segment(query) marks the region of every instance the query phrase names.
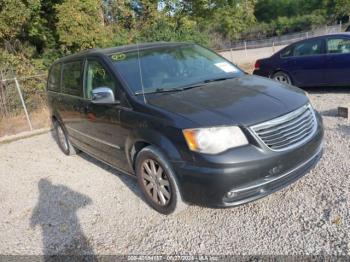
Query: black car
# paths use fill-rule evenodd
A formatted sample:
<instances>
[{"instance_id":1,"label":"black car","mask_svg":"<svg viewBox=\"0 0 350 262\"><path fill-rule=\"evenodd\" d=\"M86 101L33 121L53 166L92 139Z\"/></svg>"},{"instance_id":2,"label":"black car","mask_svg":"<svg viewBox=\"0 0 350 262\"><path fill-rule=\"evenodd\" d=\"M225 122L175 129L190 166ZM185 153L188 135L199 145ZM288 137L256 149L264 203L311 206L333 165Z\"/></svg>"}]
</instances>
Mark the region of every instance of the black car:
<instances>
[{"instance_id":1,"label":"black car","mask_svg":"<svg viewBox=\"0 0 350 262\"><path fill-rule=\"evenodd\" d=\"M320 159L322 152L323 130L321 118L311 105L305 93L297 88L259 77L248 75L227 60L198 45L186 43L151 43L104 49L93 49L59 59L51 67L47 85L49 105L60 148L68 155L83 151L125 173L136 176L140 187L150 205L161 213L168 214L178 210L187 203L216 207L227 207L239 205L265 196L291 183L307 173Z\"/></svg>"},{"instance_id":2,"label":"black car","mask_svg":"<svg viewBox=\"0 0 350 262\"><path fill-rule=\"evenodd\" d=\"M294 43L284 48L270 57L257 60L253 74L271 78L286 84L292 84L299 87L332 86L348 86L350 83L350 33L342 33L320 36L311 38Z\"/></svg>"}]
</instances>

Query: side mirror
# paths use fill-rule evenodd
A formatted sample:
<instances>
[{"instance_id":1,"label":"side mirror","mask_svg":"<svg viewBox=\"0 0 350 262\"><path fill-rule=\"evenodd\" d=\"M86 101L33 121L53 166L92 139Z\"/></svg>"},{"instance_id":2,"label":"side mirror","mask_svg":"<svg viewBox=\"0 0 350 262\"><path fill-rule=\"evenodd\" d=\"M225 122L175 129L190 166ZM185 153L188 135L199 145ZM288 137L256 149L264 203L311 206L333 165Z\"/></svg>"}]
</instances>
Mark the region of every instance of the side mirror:
<instances>
[{"instance_id":1,"label":"side mirror","mask_svg":"<svg viewBox=\"0 0 350 262\"><path fill-rule=\"evenodd\" d=\"M112 104L116 102L115 100L113 91L108 87L99 87L92 90L92 103L99 104Z\"/></svg>"}]
</instances>

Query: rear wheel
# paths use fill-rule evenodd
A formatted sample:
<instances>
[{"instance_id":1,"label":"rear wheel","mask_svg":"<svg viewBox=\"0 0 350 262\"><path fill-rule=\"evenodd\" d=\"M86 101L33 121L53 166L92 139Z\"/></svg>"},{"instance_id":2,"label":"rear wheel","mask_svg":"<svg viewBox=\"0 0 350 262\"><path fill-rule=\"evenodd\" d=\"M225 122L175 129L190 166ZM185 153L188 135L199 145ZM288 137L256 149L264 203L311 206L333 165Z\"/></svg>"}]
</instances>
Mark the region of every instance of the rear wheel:
<instances>
[{"instance_id":1,"label":"rear wheel","mask_svg":"<svg viewBox=\"0 0 350 262\"><path fill-rule=\"evenodd\" d=\"M135 165L138 183L149 205L162 214L166 214L177 213L185 208L186 204L183 203L175 175L169 163L160 151L156 148L152 146L147 146L138 153L136 160L136 165Z\"/></svg>"},{"instance_id":2,"label":"rear wheel","mask_svg":"<svg viewBox=\"0 0 350 262\"><path fill-rule=\"evenodd\" d=\"M292 84L291 77L290 79L289 75L283 72L280 71L276 73L272 76L272 80L273 79L282 83L290 85Z\"/></svg>"},{"instance_id":3,"label":"rear wheel","mask_svg":"<svg viewBox=\"0 0 350 262\"><path fill-rule=\"evenodd\" d=\"M53 123L57 142L60 148L63 152L64 154L68 155L72 155L76 154L78 150L74 148L74 147L70 142L67 135L62 126L56 119Z\"/></svg>"}]
</instances>

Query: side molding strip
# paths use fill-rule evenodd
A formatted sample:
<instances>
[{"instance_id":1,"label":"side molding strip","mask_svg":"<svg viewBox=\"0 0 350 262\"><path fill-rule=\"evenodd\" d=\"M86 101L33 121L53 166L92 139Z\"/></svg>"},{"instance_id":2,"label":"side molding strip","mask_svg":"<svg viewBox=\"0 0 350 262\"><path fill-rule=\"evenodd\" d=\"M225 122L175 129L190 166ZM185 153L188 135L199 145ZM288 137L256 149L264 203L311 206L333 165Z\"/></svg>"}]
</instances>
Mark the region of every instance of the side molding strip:
<instances>
[{"instance_id":1,"label":"side molding strip","mask_svg":"<svg viewBox=\"0 0 350 262\"><path fill-rule=\"evenodd\" d=\"M118 145L112 144L110 143L97 138L83 133L71 127L67 126L65 126L69 129L80 134L81 135L96 141L97 142L104 144L109 146L120 150L121 149Z\"/></svg>"}]
</instances>

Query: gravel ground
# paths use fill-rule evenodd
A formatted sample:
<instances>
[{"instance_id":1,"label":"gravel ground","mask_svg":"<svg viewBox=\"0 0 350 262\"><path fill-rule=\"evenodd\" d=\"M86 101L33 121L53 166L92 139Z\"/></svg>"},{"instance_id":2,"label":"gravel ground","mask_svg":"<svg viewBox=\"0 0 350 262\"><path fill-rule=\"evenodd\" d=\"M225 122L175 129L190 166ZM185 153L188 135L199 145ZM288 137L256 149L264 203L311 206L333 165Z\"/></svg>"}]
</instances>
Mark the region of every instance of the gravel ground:
<instances>
[{"instance_id":1,"label":"gravel ground","mask_svg":"<svg viewBox=\"0 0 350 262\"><path fill-rule=\"evenodd\" d=\"M350 224L349 220L350 196L350 123L345 119L336 117L336 106L350 102L350 89L336 89L308 89L314 105L324 117L325 129L325 154L318 166L306 176L287 188L258 201L235 208L223 209L212 209L192 206L176 216L162 216L151 209L143 201L134 179L123 175L83 154L68 157L61 153L50 133L6 144L0 146L0 254L52 254L56 253L79 254L243 254L255 255L318 254L350 255Z\"/></svg>"}]
</instances>

